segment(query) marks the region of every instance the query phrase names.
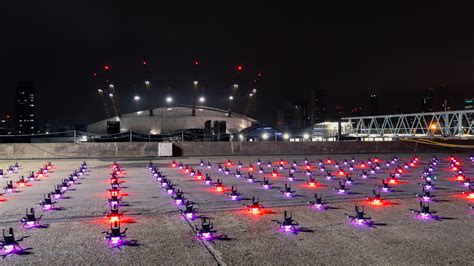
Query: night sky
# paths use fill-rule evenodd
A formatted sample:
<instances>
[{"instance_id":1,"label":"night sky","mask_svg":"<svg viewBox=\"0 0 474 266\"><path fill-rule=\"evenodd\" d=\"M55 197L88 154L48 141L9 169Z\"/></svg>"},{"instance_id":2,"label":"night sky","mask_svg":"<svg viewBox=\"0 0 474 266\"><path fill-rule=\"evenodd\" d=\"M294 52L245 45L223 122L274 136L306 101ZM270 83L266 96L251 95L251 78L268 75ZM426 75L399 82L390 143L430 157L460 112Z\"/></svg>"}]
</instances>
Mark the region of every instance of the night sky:
<instances>
[{"instance_id":1,"label":"night sky","mask_svg":"<svg viewBox=\"0 0 474 266\"><path fill-rule=\"evenodd\" d=\"M464 6L446 1L442 5L431 1L392 1L406 4L393 5L385 1L324 1L331 3L325 5L299 1L286 1L285 6L272 1L254 1L250 5L243 1L221 1L214 3L201 1L142 1L36 1L8 1L2 4L0 19L1 30L0 53L1 113L13 112L15 87L18 80L33 80L37 82L38 118L74 122L90 123L105 117L92 73L100 73L104 63L111 66L111 78L120 97L122 113L137 110L132 98L136 92L145 98L143 83L145 76L141 62L146 59L151 65L155 104L163 105L168 85L176 103L190 104L194 59L200 60L199 80L204 86L208 105L225 109L235 75L235 66L241 64L246 68L241 76L240 89L234 110L242 113L250 82L259 71L264 75L251 116L265 123L275 124L275 109L289 99L305 100L309 88L324 88L328 91L327 107L329 112L334 112L336 104L342 105L347 116L354 105L362 105L367 110L370 92L379 95L381 113L392 113L394 104L399 104L403 113L420 111L423 92L426 87L438 88L444 82L448 84L451 104L454 108L461 108L465 97L474 97L474 19L472 6Z\"/></svg>"}]
</instances>

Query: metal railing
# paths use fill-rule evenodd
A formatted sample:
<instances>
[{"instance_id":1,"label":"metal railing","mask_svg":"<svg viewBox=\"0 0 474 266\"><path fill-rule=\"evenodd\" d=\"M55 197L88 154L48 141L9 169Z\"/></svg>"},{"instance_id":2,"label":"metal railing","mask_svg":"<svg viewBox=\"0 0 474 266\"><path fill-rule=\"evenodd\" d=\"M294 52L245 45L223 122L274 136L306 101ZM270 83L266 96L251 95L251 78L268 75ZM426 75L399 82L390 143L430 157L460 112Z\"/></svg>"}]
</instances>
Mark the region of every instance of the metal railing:
<instances>
[{"instance_id":1,"label":"metal railing","mask_svg":"<svg viewBox=\"0 0 474 266\"><path fill-rule=\"evenodd\" d=\"M355 137L380 137L403 138L437 138L460 139L474 139L474 110L461 110L459 111L433 112L431 113L417 113L390 115L352 117L342 118L342 121L349 122L352 127L351 133L349 135Z\"/></svg>"}]
</instances>

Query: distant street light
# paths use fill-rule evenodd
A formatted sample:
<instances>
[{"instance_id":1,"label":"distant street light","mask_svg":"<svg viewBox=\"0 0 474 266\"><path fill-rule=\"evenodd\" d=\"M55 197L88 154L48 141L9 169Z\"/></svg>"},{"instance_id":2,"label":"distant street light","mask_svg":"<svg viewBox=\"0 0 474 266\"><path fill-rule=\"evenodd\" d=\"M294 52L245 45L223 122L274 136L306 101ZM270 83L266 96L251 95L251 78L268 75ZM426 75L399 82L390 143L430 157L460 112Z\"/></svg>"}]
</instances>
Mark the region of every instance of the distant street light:
<instances>
[{"instance_id":1,"label":"distant street light","mask_svg":"<svg viewBox=\"0 0 474 266\"><path fill-rule=\"evenodd\" d=\"M203 96L202 95L199 99L200 104L201 103L204 103L205 101L205 97Z\"/></svg>"},{"instance_id":2,"label":"distant street light","mask_svg":"<svg viewBox=\"0 0 474 266\"><path fill-rule=\"evenodd\" d=\"M269 137L268 133L263 133L261 136L263 140L267 140Z\"/></svg>"},{"instance_id":3,"label":"distant street light","mask_svg":"<svg viewBox=\"0 0 474 266\"><path fill-rule=\"evenodd\" d=\"M171 104L173 102L173 98L170 96L169 95L166 99L166 103Z\"/></svg>"},{"instance_id":4,"label":"distant street light","mask_svg":"<svg viewBox=\"0 0 474 266\"><path fill-rule=\"evenodd\" d=\"M289 133L284 133L283 135L283 139L286 140L288 140L290 137Z\"/></svg>"},{"instance_id":5,"label":"distant street light","mask_svg":"<svg viewBox=\"0 0 474 266\"><path fill-rule=\"evenodd\" d=\"M112 97L114 96L113 93L109 93L109 97L113 98Z\"/></svg>"},{"instance_id":6,"label":"distant street light","mask_svg":"<svg viewBox=\"0 0 474 266\"><path fill-rule=\"evenodd\" d=\"M229 100L231 101L235 98L232 96L233 95L229 96Z\"/></svg>"},{"instance_id":7,"label":"distant street light","mask_svg":"<svg viewBox=\"0 0 474 266\"><path fill-rule=\"evenodd\" d=\"M304 133L303 136L304 139L307 140L308 140L310 136L309 135L308 133Z\"/></svg>"},{"instance_id":8,"label":"distant street light","mask_svg":"<svg viewBox=\"0 0 474 266\"><path fill-rule=\"evenodd\" d=\"M134 99L137 103L140 99L140 96L136 95L135 94Z\"/></svg>"}]
</instances>

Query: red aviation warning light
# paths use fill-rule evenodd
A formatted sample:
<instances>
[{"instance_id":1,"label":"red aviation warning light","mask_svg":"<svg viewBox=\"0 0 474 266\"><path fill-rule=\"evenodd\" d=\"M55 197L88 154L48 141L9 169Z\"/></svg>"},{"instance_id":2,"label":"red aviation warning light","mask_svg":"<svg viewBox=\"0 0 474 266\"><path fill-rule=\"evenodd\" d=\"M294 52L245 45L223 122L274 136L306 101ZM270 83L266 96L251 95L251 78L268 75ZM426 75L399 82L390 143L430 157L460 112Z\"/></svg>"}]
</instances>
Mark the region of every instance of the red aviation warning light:
<instances>
[{"instance_id":1,"label":"red aviation warning light","mask_svg":"<svg viewBox=\"0 0 474 266\"><path fill-rule=\"evenodd\" d=\"M238 73L239 72L242 72L243 70L243 66L241 65L237 65L236 69Z\"/></svg>"},{"instance_id":2,"label":"red aviation warning light","mask_svg":"<svg viewBox=\"0 0 474 266\"><path fill-rule=\"evenodd\" d=\"M108 65L104 65L104 69L105 71L109 71L110 70L110 66Z\"/></svg>"}]
</instances>

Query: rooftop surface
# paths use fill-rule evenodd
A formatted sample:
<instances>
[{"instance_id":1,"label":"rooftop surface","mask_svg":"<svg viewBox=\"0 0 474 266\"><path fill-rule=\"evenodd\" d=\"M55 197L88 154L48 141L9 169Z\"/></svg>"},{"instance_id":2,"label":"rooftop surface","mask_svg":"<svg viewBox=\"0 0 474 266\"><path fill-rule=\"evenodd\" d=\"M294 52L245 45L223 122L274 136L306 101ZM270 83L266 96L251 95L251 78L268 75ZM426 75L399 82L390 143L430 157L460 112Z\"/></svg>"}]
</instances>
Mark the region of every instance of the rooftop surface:
<instances>
[{"instance_id":1,"label":"rooftop surface","mask_svg":"<svg viewBox=\"0 0 474 266\"><path fill-rule=\"evenodd\" d=\"M445 154L437 155L441 162L434 171L434 200L429 207L436 212L438 220L416 218L410 209L419 209L419 199L414 195L421 192L421 172L432 159L433 154L370 155L380 160L381 169L371 175L367 155L308 156L316 183L315 188L308 185L303 156L285 156L283 170L278 169L280 157L260 157L265 174L258 173L257 157L231 157L230 174L218 170L218 163L225 167L228 157L182 158L182 162L205 174L209 173L214 182L221 178L225 191L221 192L179 169L171 167L171 159L153 160L155 166L184 193L185 198L194 201L198 216L211 218L218 239L211 241L200 240L195 234L194 225L201 227L201 220L187 221L177 210L182 209L163 189L147 168L148 161L136 160L116 160L125 173L121 179L124 204L119 209L126 212L122 218L122 229L128 228L126 240L131 244L114 247L106 243L103 232L111 229L103 213L109 210L106 202L112 160L88 160L90 173L79 179L56 205L61 210L42 212L38 206L44 195L80 166L82 160L67 159L53 161L54 171L36 181L31 181L17 193L6 193L0 196L0 228L14 227L16 237L28 236L18 244L27 251L22 255L12 254L0 259L0 264L110 264L114 263L209 264L425 264L443 263L468 264L474 261L472 248L474 213L469 207L474 201L461 193L468 188L452 178L456 172L449 168L450 158ZM404 170L392 192L380 192L384 205L373 205L366 199L398 165ZM21 168L18 173L10 174L0 179L3 187L8 180L17 181L20 176L36 170L48 162L43 160L20 160ZM23 229L19 220L25 216L25 209L35 207L37 215L44 214L40 222L48 228ZM335 166L336 160L346 172L350 172L354 183L348 186L349 194L340 193L336 188L340 179ZM281 221L285 210L289 211L298 223L296 234L281 232L275 220ZM352 224L345 214L353 215L355 205L365 206L366 215L371 217L371 226ZM459 159L466 177L473 176L474 168L467 154L453 154ZM262 215L252 215L245 206L251 203L251 197L257 197L265 210ZM321 194L329 209L322 211L310 206L309 202L314 200L314 193ZM232 201L225 194L231 186L237 186L241 201ZM287 179L289 168L293 160L297 162L294 182ZM323 161L326 169L332 173L333 179L328 181L320 170L319 160ZM256 179L252 184L246 179L250 162L256 168L253 174ZM285 184L290 184L295 197L286 197L281 191ZM265 190L260 183L265 176L273 188ZM235 176L239 160L243 163L241 179ZM417 155L420 160L406 170L403 165L410 162ZM350 164L352 156L355 160L353 172L343 162L346 158ZM5 169L14 162L0 160L0 169ZM360 175L364 168L370 173L367 180ZM201 158L205 163L211 162L211 169L200 165ZM391 162L394 155L398 161L386 167L386 161ZM277 176L272 176L273 168L278 172ZM272 167L266 166L269 159Z\"/></svg>"}]
</instances>

